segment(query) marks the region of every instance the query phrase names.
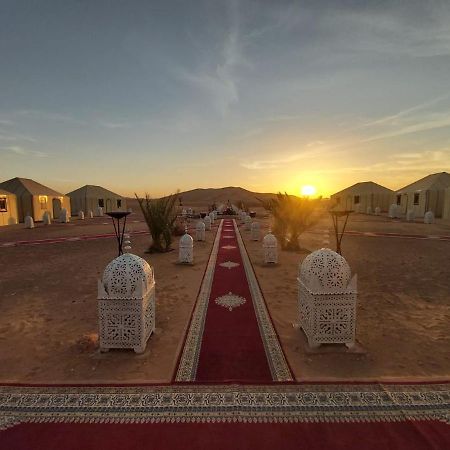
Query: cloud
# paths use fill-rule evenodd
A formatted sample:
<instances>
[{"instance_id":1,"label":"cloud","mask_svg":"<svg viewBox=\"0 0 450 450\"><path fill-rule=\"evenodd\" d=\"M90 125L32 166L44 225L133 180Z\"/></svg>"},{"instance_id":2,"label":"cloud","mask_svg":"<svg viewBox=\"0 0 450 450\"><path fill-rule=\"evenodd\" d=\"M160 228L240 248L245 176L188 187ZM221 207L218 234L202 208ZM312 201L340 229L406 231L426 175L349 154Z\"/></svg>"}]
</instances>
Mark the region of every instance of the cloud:
<instances>
[{"instance_id":1,"label":"cloud","mask_svg":"<svg viewBox=\"0 0 450 450\"><path fill-rule=\"evenodd\" d=\"M22 148L24 147L18 146L8 146L6 147L0 147L0 151L2 151L12 153L17 155L26 156L31 156L41 158L45 158L49 156L47 153L41 151L29 150Z\"/></svg>"},{"instance_id":2,"label":"cloud","mask_svg":"<svg viewBox=\"0 0 450 450\"><path fill-rule=\"evenodd\" d=\"M230 24L222 43L222 48L220 61L213 67L203 69L197 72L191 72L184 69L179 69L176 75L183 81L195 87L204 91L212 100L214 107L223 115L227 114L231 106L239 101L238 77L237 70L241 67L248 64L243 55L241 39L239 28L239 6L237 1L229 2Z\"/></svg>"}]
</instances>

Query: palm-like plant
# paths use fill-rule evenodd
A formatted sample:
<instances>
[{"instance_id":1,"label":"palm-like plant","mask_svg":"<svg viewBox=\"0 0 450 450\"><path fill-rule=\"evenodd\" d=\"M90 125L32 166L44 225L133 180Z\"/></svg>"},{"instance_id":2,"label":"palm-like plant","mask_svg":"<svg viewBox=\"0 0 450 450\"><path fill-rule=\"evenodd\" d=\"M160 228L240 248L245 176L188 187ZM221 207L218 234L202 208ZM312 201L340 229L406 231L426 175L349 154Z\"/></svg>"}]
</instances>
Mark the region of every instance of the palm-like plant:
<instances>
[{"instance_id":1,"label":"palm-like plant","mask_svg":"<svg viewBox=\"0 0 450 450\"><path fill-rule=\"evenodd\" d=\"M263 206L272 213L274 220L273 227L273 231L280 241L282 248L286 250L299 250L299 236L316 223L317 219L314 213L319 203L320 199L316 199L302 198L291 196L286 193L278 193L276 199L272 199Z\"/></svg>"},{"instance_id":2,"label":"palm-like plant","mask_svg":"<svg viewBox=\"0 0 450 450\"><path fill-rule=\"evenodd\" d=\"M168 252L171 248L172 238L178 211L176 206L177 194L173 194L168 196L157 199L152 199L147 193L145 198L140 198L135 194L152 237L152 243L149 249L150 252Z\"/></svg>"}]
</instances>

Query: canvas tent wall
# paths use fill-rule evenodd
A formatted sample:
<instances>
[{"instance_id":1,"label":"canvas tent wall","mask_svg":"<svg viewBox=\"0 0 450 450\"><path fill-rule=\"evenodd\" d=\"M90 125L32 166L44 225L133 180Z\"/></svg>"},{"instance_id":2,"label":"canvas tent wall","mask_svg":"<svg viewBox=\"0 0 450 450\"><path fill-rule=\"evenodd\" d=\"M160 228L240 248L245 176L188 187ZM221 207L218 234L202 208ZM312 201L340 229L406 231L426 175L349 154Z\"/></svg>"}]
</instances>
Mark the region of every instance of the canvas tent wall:
<instances>
[{"instance_id":1,"label":"canvas tent wall","mask_svg":"<svg viewBox=\"0 0 450 450\"><path fill-rule=\"evenodd\" d=\"M368 206L374 211L376 207L379 207L383 212L388 211L389 207L393 200L394 196L394 191L376 183L370 181L368 182L360 182L334 194L331 197L335 210L351 210L366 213Z\"/></svg>"},{"instance_id":2,"label":"canvas tent wall","mask_svg":"<svg viewBox=\"0 0 450 450\"><path fill-rule=\"evenodd\" d=\"M417 216L423 216L426 212L430 210L434 213L435 217L442 217L444 212L444 198L446 193L446 189L450 187L450 174L446 172L441 172L429 175L419 180L396 191L396 203L401 206L402 213L405 213L409 210L414 210Z\"/></svg>"},{"instance_id":3,"label":"canvas tent wall","mask_svg":"<svg viewBox=\"0 0 450 450\"><path fill-rule=\"evenodd\" d=\"M72 213L77 215L79 211L83 211L87 215L91 211L95 212L98 207L102 207L104 212L117 211L126 211L127 207L126 198L104 188L100 186L90 185L86 185L67 194L70 198Z\"/></svg>"},{"instance_id":4,"label":"canvas tent wall","mask_svg":"<svg viewBox=\"0 0 450 450\"><path fill-rule=\"evenodd\" d=\"M10 192L16 195L17 200L18 218L20 222L24 221L25 216L30 215L34 221L42 221L42 216L47 210L52 218L57 218L62 208L66 208L70 215L70 199L62 194L31 179L21 178L16 177L0 184L0 188Z\"/></svg>"},{"instance_id":5,"label":"canvas tent wall","mask_svg":"<svg viewBox=\"0 0 450 450\"><path fill-rule=\"evenodd\" d=\"M16 196L12 193L2 189L0 189L0 226L14 224L18 222L18 218L17 201Z\"/></svg>"},{"instance_id":6,"label":"canvas tent wall","mask_svg":"<svg viewBox=\"0 0 450 450\"><path fill-rule=\"evenodd\" d=\"M450 187L449 187L445 190L444 197L444 202L442 218L446 220L450 220Z\"/></svg>"}]
</instances>

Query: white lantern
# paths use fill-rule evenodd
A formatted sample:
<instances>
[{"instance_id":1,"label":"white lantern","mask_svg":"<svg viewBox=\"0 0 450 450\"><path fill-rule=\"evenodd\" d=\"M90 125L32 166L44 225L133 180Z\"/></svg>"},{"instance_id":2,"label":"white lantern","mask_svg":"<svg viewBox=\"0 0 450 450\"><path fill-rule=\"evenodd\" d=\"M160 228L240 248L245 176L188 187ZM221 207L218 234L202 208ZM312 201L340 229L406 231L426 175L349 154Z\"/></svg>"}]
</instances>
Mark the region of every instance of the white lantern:
<instances>
[{"instance_id":1,"label":"white lantern","mask_svg":"<svg viewBox=\"0 0 450 450\"><path fill-rule=\"evenodd\" d=\"M246 220L247 214L243 211L240 218L241 222L241 224L245 224L246 222Z\"/></svg>"},{"instance_id":2,"label":"white lantern","mask_svg":"<svg viewBox=\"0 0 450 450\"><path fill-rule=\"evenodd\" d=\"M260 237L260 226L259 222L253 222L251 225L251 240L255 241L259 241Z\"/></svg>"},{"instance_id":3,"label":"white lantern","mask_svg":"<svg viewBox=\"0 0 450 450\"><path fill-rule=\"evenodd\" d=\"M98 207L97 206L95 215L98 217L102 217L103 215L103 209L102 207Z\"/></svg>"},{"instance_id":4,"label":"white lantern","mask_svg":"<svg viewBox=\"0 0 450 450\"><path fill-rule=\"evenodd\" d=\"M179 263L186 264L192 264L194 255L193 254L193 238L187 232L180 238L179 247Z\"/></svg>"},{"instance_id":5,"label":"white lantern","mask_svg":"<svg viewBox=\"0 0 450 450\"><path fill-rule=\"evenodd\" d=\"M278 261L278 247L277 238L270 232L265 236L263 240L264 260L265 264L276 264Z\"/></svg>"},{"instance_id":6,"label":"white lantern","mask_svg":"<svg viewBox=\"0 0 450 450\"><path fill-rule=\"evenodd\" d=\"M42 222L43 220L44 225L50 225L51 223L51 217L49 212L47 211L45 211L42 217Z\"/></svg>"},{"instance_id":7,"label":"white lantern","mask_svg":"<svg viewBox=\"0 0 450 450\"><path fill-rule=\"evenodd\" d=\"M88 214L88 217L91 219L94 217L93 212L91 209Z\"/></svg>"},{"instance_id":8,"label":"white lantern","mask_svg":"<svg viewBox=\"0 0 450 450\"><path fill-rule=\"evenodd\" d=\"M198 221L196 225L196 241L205 241L205 223L202 221Z\"/></svg>"},{"instance_id":9,"label":"white lantern","mask_svg":"<svg viewBox=\"0 0 450 450\"><path fill-rule=\"evenodd\" d=\"M381 208L377 206L375 209L375 215L379 216L381 213Z\"/></svg>"},{"instance_id":10,"label":"white lantern","mask_svg":"<svg viewBox=\"0 0 450 450\"><path fill-rule=\"evenodd\" d=\"M427 211L424 216L424 223L427 224L433 224L435 221L434 213L431 211Z\"/></svg>"},{"instance_id":11,"label":"white lantern","mask_svg":"<svg viewBox=\"0 0 450 450\"><path fill-rule=\"evenodd\" d=\"M155 283L153 269L145 260L136 255L129 253L125 253L109 263L103 274L103 279L98 284L99 332L100 351L107 351L112 348L131 348L137 353L143 353L148 339L155 328Z\"/></svg>"},{"instance_id":12,"label":"white lantern","mask_svg":"<svg viewBox=\"0 0 450 450\"><path fill-rule=\"evenodd\" d=\"M368 206L366 210L366 212L369 216L370 215L372 214L372 210L371 206Z\"/></svg>"},{"instance_id":13,"label":"white lantern","mask_svg":"<svg viewBox=\"0 0 450 450\"><path fill-rule=\"evenodd\" d=\"M415 219L415 213L414 209L411 209L407 211L406 218L407 221L414 221Z\"/></svg>"},{"instance_id":14,"label":"white lantern","mask_svg":"<svg viewBox=\"0 0 450 450\"><path fill-rule=\"evenodd\" d=\"M401 206L396 204L391 204L389 208L389 212L388 214L389 218L400 218L401 216Z\"/></svg>"},{"instance_id":15,"label":"white lantern","mask_svg":"<svg viewBox=\"0 0 450 450\"><path fill-rule=\"evenodd\" d=\"M206 215L204 219L205 229L209 231L210 229L211 231L211 219L209 215Z\"/></svg>"},{"instance_id":16,"label":"white lantern","mask_svg":"<svg viewBox=\"0 0 450 450\"><path fill-rule=\"evenodd\" d=\"M214 224L215 220L216 216L215 218L215 214L214 212L210 212L208 217L209 217L211 225Z\"/></svg>"},{"instance_id":17,"label":"white lantern","mask_svg":"<svg viewBox=\"0 0 450 450\"><path fill-rule=\"evenodd\" d=\"M70 219L67 209L63 208L64 209L61 209L59 217L59 222L62 223L67 223L71 220Z\"/></svg>"},{"instance_id":18,"label":"white lantern","mask_svg":"<svg viewBox=\"0 0 450 450\"><path fill-rule=\"evenodd\" d=\"M300 324L304 331L310 346L315 347L327 343L342 343L351 348L355 342L357 285L356 275L352 276L349 265L341 255L327 248L323 248L308 255L299 267L298 288L298 302L300 318Z\"/></svg>"},{"instance_id":19,"label":"white lantern","mask_svg":"<svg viewBox=\"0 0 450 450\"><path fill-rule=\"evenodd\" d=\"M80 210L78 214L78 218L81 220L84 220L85 218L84 211Z\"/></svg>"},{"instance_id":20,"label":"white lantern","mask_svg":"<svg viewBox=\"0 0 450 450\"><path fill-rule=\"evenodd\" d=\"M246 215L245 218L245 229L246 231L250 231L251 230L252 218L248 215Z\"/></svg>"},{"instance_id":21,"label":"white lantern","mask_svg":"<svg viewBox=\"0 0 450 450\"><path fill-rule=\"evenodd\" d=\"M33 218L32 217L28 215L29 216L26 216L24 220L25 228L30 229L34 228L35 227Z\"/></svg>"}]
</instances>

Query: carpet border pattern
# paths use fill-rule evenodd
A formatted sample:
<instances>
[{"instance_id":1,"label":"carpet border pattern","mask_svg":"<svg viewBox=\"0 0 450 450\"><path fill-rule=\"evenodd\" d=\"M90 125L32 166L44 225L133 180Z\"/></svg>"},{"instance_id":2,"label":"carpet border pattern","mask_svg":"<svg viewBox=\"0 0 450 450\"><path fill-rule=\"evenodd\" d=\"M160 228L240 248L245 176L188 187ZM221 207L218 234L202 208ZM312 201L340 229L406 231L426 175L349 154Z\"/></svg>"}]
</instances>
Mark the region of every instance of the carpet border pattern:
<instances>
[{"instance_id":1,"label":"carpet border pattern","mask_svg":"<svg viewBox=\"0 0 450 450\"><path fill-rule=\"evenodd\" d=\"M199 294L196 303L183 348L176 375L175 382L195 381L196 373L198 365L205 322L209 299L214 276L222 229L224 221L222 219L218 228L213 246Z\"/></svg>"},{"instance_id":2,"label":"carpet border pattern","mask_svg":"<svg viewBox=\"0 0 450 450\"><path fill-rule=\"evenodd\" d=\"M187 422L191 423L242 422L286 423L291 422L387 422L426 420L450 423L450 384L393 384L328 384L228 385L183 385L116 387L94 386L73 387L41 386L0 386L0 429L5 429L21 423L51 422L64 423L140 423Z\"/></svg>"},{"instance_id":3,"label":"carpet border pattern","mask_svg":"<svg viewBox=\"0 0 450 450\"><path fill-rule=\"evenodd\" d=\"M273 381L293 381L293 377L288 365L283 351L273 325L251 263L240 232L235 220L233 220L237 240L244 266L247 279L249 286L260 333L264 346Z\"/></svg>"}]
</instances>

